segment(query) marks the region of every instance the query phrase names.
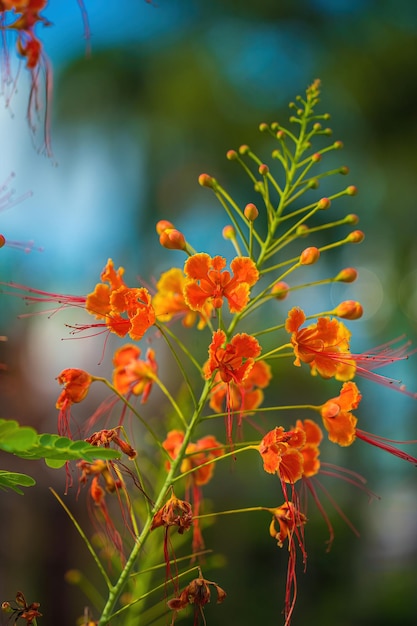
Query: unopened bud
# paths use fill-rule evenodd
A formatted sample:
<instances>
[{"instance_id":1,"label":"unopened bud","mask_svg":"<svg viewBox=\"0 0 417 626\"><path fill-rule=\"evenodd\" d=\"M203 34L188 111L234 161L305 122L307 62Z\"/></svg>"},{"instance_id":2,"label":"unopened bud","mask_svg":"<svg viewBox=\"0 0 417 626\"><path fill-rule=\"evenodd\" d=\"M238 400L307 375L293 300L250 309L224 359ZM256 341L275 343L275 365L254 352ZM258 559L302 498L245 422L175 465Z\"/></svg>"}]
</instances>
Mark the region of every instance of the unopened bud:
<instances>
[{"instance_id":1,"label":"unopened bud","mask_svg":"<svg viewBox=\"0 0 417 626\"><path fill-rule=\"evenodd\" d=\"M352 196L357 195L358 191L357 187L353 185L351 185L347 187L346 190L347 195L348 195Z\"/></svg>"},{"instance_id":2,"label":"unopened bud","mask_svg":"<svg viewBox=\"0 0 417 626\"><path fill-rule=\"evenodd\" d=\"M300 258L300 264L303 265L309 265L313 264L317 262L320 256L320 252L318 248L314 247L308 247L301 253Z\"/></svg>"},{"instance_id":3,"label":"unopened bud","mask_svg":"<svg viewBox=\"0 0 417 626\"><path fill-rule=\"evenodd\" d=\"M259 167L259 172L262 176L266 176L269 172L269 167L265 164L261 164Z\"/></svg>"},{"instance_id":4,"label":"unopened bud","mask_svg":"<svg viewBox=\"0 0 417 626\"><path fill-rule=\"evenodd\" d=\"M358 301L348 300L341 303L336 307L335 312L336 316L344 319L355 320L361 318L363 314L363 307Z\"/></svg>"},{"instance_id":5,"label":"unopened bud","mask_svg":"<svg viewBox=\"0 0 417 626\"><path fill-rule=\"evenodd\" d=\"M252 222L258 217L259 213L259 212L256 206L252 203L248 203L245 207L244 211L244 215L248 220Z\"/></svg>"},{"instance_id":6,"label":"unopened bud","mask_svg":"<svg viewBox=\"0 0 417 626\"><path fill-rule=\"evenodd\" d=\"M214 178L207 174L204 173L199 176L198 181L200 185L204 187L213 188L216 182Z\"/></svg>"},{"instance_id":7,"label":"unopened bud","mask_svg":"<svg viewBox=\"0 0 417 626\"><path fill-rule=\"evenodd\" d=\"M316 122L313 126L313 130L317 131L321 130L322 127L320 123L318 122Z\"/></svg>"},{"instance_id":8,"label":"unopened bud","mask_svg":"<svg viewBox=\"0 0 417 626\"><path fill-rule=\"evenodd\" d=\"M342 270L341 270L335 278L335 281L339 282L350 283L354 282L356 280L358 273L356 269L350 267Z\"/></svg>"},{"instance_id":9,"label":"unopened bud","mask_svg":"<svg viewBox=\"0 0 417 626\"><path fill-rule=\"evenodd\" d=\"M360 243L364 240L365 236L362 230L355 230L350 233L347 238L348 242L353 243Z\"/></svg>"},{"instance_id":10,"label":"unopened bud","mask_svg":"<svg viewBox=\"0 0 417 626\"><path fill-rule=\"evenodd\" d=\"M170 229L168 228L162 232L159 239L162 246L168 249L186 250L186 241L184 236L181 232L176 229Z\"/></svg>"},{"instance_id":11,"label":"unopened bud","mask_svg":"<svg viewBox=\"0 0 417 626\"><path fill-rule=\"evenodd\" d=\"M235 151L237 150L228 150L226 154L226 158L229 160L236 160L238 157L238 153Z\"/></svg>"},{"instance_id":12,"label":"unopened bud","mask_svg":"<svg viewBox=\"0 0 417 626\"><path fill-rule=\"evenodd\" d=\"M231 225L227 225L223 228L222 232L223 238L227 240L234 240L236 237L236 233L235 228Z\"/></svg>"},{"instance_id":13,"label":"unopened bud","mask_svg":"<svg viewBox=\"0 0 417 626\"><path fill-rule=\"evenodd\" d=\"M343 146L343 142L341 141L335 141L333 144L333 148L336 149L341 149L345 146Z\"/></svg>"},{"instance_id":14,"label":"unopened bud","mask_svg":"<svg viewBox=\"0 0 417 626\"><path fill-rule=\"evenodd\" d=\"M348 224L356 225L359 221L359 217L355 214L348 214L345 218L345 222Z\"/></svg>"},{"instance_id":15,"label":"unopened bud","mask_svg":"<svg viewBox=\"0 0 417 626\"><path fill-rule=\"evenodd\" d=\"M242 156L243 155L247 154L250 150L249 146L245 144L244 144L239 147L239 152Z\"/></svg>"},{"instance_id":16,"label":"unopened bud","mask_svg":"<svg viewBox=\"0 0 417 626\"><path fill-rule=\"evenodd\" d=\"M81 572L79 570L75 569L70 569L72 570L68 570L65 574L65 579L67 583L76 585L80 583L81 582L83 577Z\"/></svg>"},{"instance_id":17,"label":"unopened bud","mask_svg":"<svg viewBox=\"0 0 417 626\"><path fill-rule=\"evenodd\" d=\"M290 288L288 284L283 281L278 281L272 288L271 293L273 294L275 298L279 300L283 300L288 296L289 290Z\"/></svg>"},{"instance_id":18,"label":"unopened bud","mask_svg":"<svg viewBox=\"0 0 417 626\"><path fill-rule=\"evenodd\" d=\"M156 225L156 231L158 235L161 235L165 230L174 228L174 225L170 222L166 220L160 220Z\"/></svg>"},{"instance_id":19,"label":"unopened bud","mask_svg":"<svg viewBox=\"0 0 417 626\"><path fill-rule=\"evenodd\" d=\"M311 160L314 162L319 162L321 159L322 158L320 153L315 153L311 156Z\"/></svg>"},{"instance_id":20,"label":"unopened bud","mask_svg":"<svg viewBox=\"0 0 417 626\"><path fill-rule=\"evenodd\" d=\"M310 230L308 226L306 224L302 224L298 226L296 230L296 235L300 237L304 237L307 236Z\"/></svg>"},{"instance_id":21,"label":"unopened bud","mask_svg":"<svg viewBox=\"0 0 417 626\"><path fill-rule=\"evenodd\" d=\"M283 130L279 130L276 135L277 137L277 139L282 140L285 138L285 132Z\"/></svg>"},{"instance_id":22,"label":"unopened bud","mask_svg":"<svg viewBox=\"0 0 417 626\"><path fill-rule=\"evenodd\" d=\"M260 132L264 132L268 130L268 124L264 123L260 123L259 128Z\"/></svg>"},{"instance_id":23,"label":"unopened bud","mask_svg":"<svg viewBox=\"0 0 417 626\"><path fill-rule=\"evenodd\" d=\"M321 198L318 203L317 206L318 209L322 209L324 210L329 208L331 204L331 202L329 198Z\"/></svg>"},{"instance_id":24,"label":"unopened bud","mask_svg":"<svg viewBox=\"0 0 417 626\"><path fill-rule=\"evenodd\" d=\"M346 166L341 166L343 167L339 168L339 173L343 175L347 175L349 172L349 168Z\"/></svg>"}]
</instances>

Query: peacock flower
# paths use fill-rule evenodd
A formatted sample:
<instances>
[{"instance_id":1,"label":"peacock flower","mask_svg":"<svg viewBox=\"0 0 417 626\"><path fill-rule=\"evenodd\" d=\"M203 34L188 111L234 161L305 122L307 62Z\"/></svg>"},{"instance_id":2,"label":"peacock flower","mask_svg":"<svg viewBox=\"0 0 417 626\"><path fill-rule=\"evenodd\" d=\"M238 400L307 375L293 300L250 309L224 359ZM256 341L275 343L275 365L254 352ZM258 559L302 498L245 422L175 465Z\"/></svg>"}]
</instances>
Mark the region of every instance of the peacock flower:
<instances>
[{"instance_id":1,"label":"peacock flower","mask_svg":"<svg viewBox=\"0 0 417 626\"><path fill-rule=\"evenodd\" d=\"M312 420L306 419L305 421L297 420L296 424L296 428L304 431L305 435L305 442L300 449L300 451L303 457L303 478L309 478L317 474L320 468L320 461L319 459L320 451L319 447L323 437L320 427Z\"/></svg>"},{"instance_id":2,"label":"peacock flower","mask_svg":"<svg viewBox=\"0 0 417 626\"><path fill-rule=\"evenodd\" d=\"M124 394L131 393L137 396L142 395L141 403L145 403L149 396L154 381L157 376L158 368L155 358L155 354L153 349L148 349L146 355L146 360L140 359L141 349L137 346L133 344L126 344L114 352L113 361L114 368L113 373L113 384L119 393Z\"/></svg>"},{"instance_id":3,"label":"peacock flower","mask_svg":"<svg viewBox=\"0 0 417 626\"><path fill-rule=\"evenodd\" d=\"M220 372L217 372L214 379L215 385L211 391L210 400L210 407L215 411L220 413L224 410L223 403L226 399L226 404L232 412L246 413L257 409L261 404L263 400L263 394L262 389L268 386L272 376L270 366L264 361L260 360L254 362L252 367L249 372L240 385L236 385L232 380L229 384L222 382Z\"/></svg>"},{"instance_id":4,"label":"peacock flower","mask_svg":"<svg viewBox=\"0 0 417 626\"><path fill-rule=\"evenodd\" d=\"M204 543L198 519L196 519L199 514L202 497L201 487L209 482L213 476L214 468L214 460L222 456L224 452L223 446L218 442L214 436L209 435L199 439L196 443L189 443L186 449L185 456L180 469L182 473L190 472L187 477L186 487L187 497L188 499L188 493L191 489L192 510L194 518L193 523L193 552L197 552L204 547ZM184 441L184 432L177 430L171 430L162 444L163 448L167 451L171 459L176 459Z\"/></svg>"},{"instance_id":5,"label":"peacock flower","mask_svg":"<svg viewBox=\"0 0 417 626\"><path fill-rule=\"evenodd\" d=\"M362 397L355 383L350 381L343 384L340 394L336 397L329 400L323 404L320 410L324 425L328 433L329 440L342 446L348 446L352 444L356 437L356 430L357 418L350 412L358 407Z\"/></svg>"},{"instance_id":6,"label":"peacock flower","mask_svg":"<svg viewBox=\"0 0 417 626\"><path fill-rule=\"evenodd\" d=\"M343 323L334 318L319 317L316 323L304 328L300 328L306 319L304 312L299 307L294 307L289 311L285 326L287 332L291 333L291 342L293 346L295 357L294 365L300 366L302 361L309 364L312 376L318 374L324 378L334 378L341 381L346 381L352 379L356 371L356 363L349 351L350 332Z\"/></svg>"},{"instance_id":7,"label":"peacock flower","mask_svg":"<svg viewBox=\"0 0 417 626\"><path fill-rule=\"evenodd\" d=\"M157 291L153 298L152 303L158 321L167 322L176 317L181 317L183 325L188 328L193 326L198 319L197 329L201 329L205 327L214 307L207 301L200 311L192 310L184 299L184 288L187 280L185 275L180 268L172 268L162 274L156 286Z\"/></svg>"},{"instance_id":8,"label":"peacock flower","mask_svg":"<svg viewBox=\"0 0 417 626\"><path fill-rule=\"evenodd\" d=\"M72 404L81 402L87 396L90 386L93 381L93 377L87 372L83 370L75 368L69 368L62 371L57 378L58 383L64 387L59 396L56 403L56 408L59 409L58 426L58 433L62 436L66 436L71 437L71 433L69 425L70 417L70 408Z\"/></svg>"},{"instance_id":9,"label":"peacock flower","mask_svg":"<svg viewBox=\"0 0 417 626\"><path fill-rule=\"evenodd\" d=\"M259 452L263 460L264 469L267 473L278 474L282 482L293 484L302 478L304 467L304 458L300 450L306 442L306 434L304 429L296 428L287 432L281 426L275 428L264 436L259 445Z\"/></svg>"},{"instance_id":10,"label":"peacock flower","mask_svg":"<svg viewBox=\"0 0 417 626\"><path fill-rule=\"evenodd\" d=\"M240 313L245 307L249 299L250 288L257 282L259 275L256 265L249 257L236 257L230 264L231 273L224 269L227 261L221 256L212 257L205 253L197 253L188 258L184 267L184 271L188 279L184 288L184 294L185 300L191 309L197 311L203 311L207 303L211 304L214 308L222 307L224 298L228 301L230 313Z\"/></svg>"}]
</instances>

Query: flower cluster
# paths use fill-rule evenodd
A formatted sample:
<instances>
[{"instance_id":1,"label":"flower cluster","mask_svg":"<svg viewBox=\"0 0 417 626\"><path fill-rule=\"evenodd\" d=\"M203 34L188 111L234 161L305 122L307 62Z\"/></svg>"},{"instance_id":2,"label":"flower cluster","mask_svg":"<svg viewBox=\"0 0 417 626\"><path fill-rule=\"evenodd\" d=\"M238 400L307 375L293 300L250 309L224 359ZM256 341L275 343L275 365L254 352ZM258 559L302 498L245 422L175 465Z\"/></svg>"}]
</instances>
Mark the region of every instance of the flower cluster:
<instances>
[{"instance_id":1,"label":"flower cluster","mask_svg":"<svg viewBox=\"0 0 417 626\"><path fill-rule=\"evenodd\" d=\"M96 321L73 325L72 332L110 333L130 342L119 346L112 356L112 380L75 368L64 369L56 379L63 388L57 400L59 434L72 439L71 412L86 399L93 381L112 393L78 429L78 434L94 446L115 447L126 460L83 459L66 472L77 471L80 487L89 483L89 499L113 549L112 567L119 573L115 584L103 573L109 591L96 624L103 626L121 612L137 610L137 604L160 589L153 575L162 567L166 573L165 590L172 581L174 595L167 602L174 623L177 613L192 604L197 625L214 587L219 603L227 596L220 586L202 577L203 562L211 565L199 523L221 515L263 510L273 517L268 531L279 547L288 547L288 566L285 586L284 625L289 626L295 610L297 594L297 553L306 567L307 555L304 538L308 531L305 493L311 493L333 538L332 524L316 490L318 473L326 471L326 447L329 442L345 448L361 440L417 465L417 459L379 436L358 428L357 411L363 398L355 378L366 377L416 398L397 382L374 371L411 355L408 343L397 341L359 355L351 350L352 330L345 325L362 317L362 304L349 298L328 311L304 311L299 305L285 306L286 299L317 284L304 278L333 249L360 243L365 236L356 228L321 245L320 237L358 224L355 214L327 222L323 216L339 197L357 195L352 184L326 198L316 192L322 177L348 174L347 167L314 173L314 168L330 152L342 149L341 141L332 142L315 152L311 144L319 137L327 139L331 131L321 125L329 116L316 114L321 84L316 80L292 106L291 130L276 123L259 126L277 143L272 155L277 173L246 145L227 153L228 160L242 167L251 180L259 201L240 206L212 175L202 174L198 181L219 199L228 217L222 235L233 244L233 258L194 249L187 236L167 220L159 221L155 228L162 247L183 255L182 263L164 270L152 289L125 283L125 270L108 260L95 287L85 296L55 294L10 283L28 303L54 303L61 311L73 305ZM204 496L209 482L215 495L226 459L235 464L254 451L267 474L277 477L277 487L270 492L275 504L277 488L281 494L279 506L256 506L219 512ZM293 380L281 365L286 362L293 375L341 383L339 395L327 391L320 404L279 405L275 400ZM355 268L342 268L319 284L352 283L357 277ZM161 371L166 373L166 350L171 354L173 378L163 383ZM363 479L352 470L345 470L348 483L361 487ZM180 590L180 578L194 573L197 566L199 574ZM180 558L191 528L191 546ZM218 417L225 420L224 434L219 435ZM117 515L129 532L123 533L115 520ZM90 432L99 420L105 421L101 430ZM281 419L282 409L292 413L290 420ZM336 511L354 529L335 501ZM146 584L134 581L145 571ZM137 343L147 338L147 352ZM148 414L143 413L154 388ZM321 220L313 227L316 214L321 212ZM178 320L183 324L178 334L175 329ZM126 435L127 422L133 434ZM160 528L165 529L162 546ZM311 413L301 419L300 411ZM178 385L178 373L184 384ZM189 569L180 568L188 561Z\"/></svg>"}]
</instances>

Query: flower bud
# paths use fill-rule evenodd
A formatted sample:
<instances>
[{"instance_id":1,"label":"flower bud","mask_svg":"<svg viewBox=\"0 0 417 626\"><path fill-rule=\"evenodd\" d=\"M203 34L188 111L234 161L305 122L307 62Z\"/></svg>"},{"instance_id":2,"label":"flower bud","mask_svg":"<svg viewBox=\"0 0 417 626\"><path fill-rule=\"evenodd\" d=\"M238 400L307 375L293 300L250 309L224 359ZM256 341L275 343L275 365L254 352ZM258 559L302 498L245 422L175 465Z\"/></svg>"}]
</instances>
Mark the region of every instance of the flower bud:
<instances>
[{"instance_id":1,"label":"flower bud","mask_svg":"<svg viewBox=\"0 0 417 626\"><path fill-rule=\"evenodd\" d=\"M279 130L276 135L277 137L277 139L282 140L285 138L285 132L283 130Z\"/></svg>"},{"instance_id":2,"label":"flower bud","mask_svg":"<svg viewBox=\"0 0 417 626\"><path fill-rule=\"evenodd\" d=\"M268 124L264 123L260 123L259 128L260 132L264 132L268 130Z\"/></svg>"},{"instance_id":3,"label":"flower bud","mask_svg":"<svg viewBox=\"0 0 417 626\"><path fill-rule=\"evenodd\" d=\"M259 167L259 172L262 176L266 176L269 172L269 167L265 164L261 164Z\"/></svg>"},{"instance_id":4,"label":"flower bud","mask_svg":"<svg viewBox=\"0 0 417 626\"><path fill-rule=\"evenodd\" d=\"M186 241L184 236L181 232L174 228L168 228L161 233L160 238L160 244L167 249L186 250Z\"/></svg>"},{"instance_id":5,"label":"flower bud","mask_svg":"<svg viewBox=\"0 0 417 626\"><path fill-rule=\"evenodd\" d=\"M364 240L365 236L362 230L355 230L350 233L347 238L347 241L351 243L360 243Z\"/></svg>"},{"instance_id":6,"label":"flower bud","mask_svg":"<svg viewBox=\"0 0 417 626\"><path fill-rule=\"evenodd\" d=\"M298 226L296 230L296 235L300 237L304 237L307 236L310 230L308 226L306 224L302 224Z\"/></svg>"},{"instance_id":7,"label":"flower bud","mask_svg":"<svg viewBox=\"0 0 417 626\"><path fill-rule=\"evenodd\" d=\"M256 206L252 203L248 203L245 207L244 212L245 218L252 222L258 217L259 213L259 212Z\"/></svg>"},{"instance_id":8,"label":"flower bud","mask_svg":"<svg viewBox=\"0 0 417 626\"><path fill-rule=\"evenodd\" d=\"M358 301L348 300L341 303L336 307L335 312L336 316L344 319L355 320L361 318L363 314L363 307Z\"/></svg>"},{"instance_id":9,"label":"flower bud","mask_svg":"<svg viewBox=\"0 0 417 626\"><path fill-rule=\"evenodd\" d=\"M345 218L345 223L355 225L359 222L359 217L355 214L348 214Z\"/></svg>"},{"instance_id":10,"label":"flower bud","mask_svg":"<svg viewBox=\"0 0 417 626\"><path fill-rule=\"evenodd\" d=\"M349 172L349 168L347 166L343 166L339 169L339 173L343 175L347 175Z\"/></svg>"},{"instance_id":11,"label":"flower bud","mask_svg":"<svg viewBox=\"0 0 417 626\"><path fill-rule=\"evenodd\" d=\"M204 173L199 176L198 181L201 186L210 188L214 188L215 184L215 179L209 175L205 173Z\"/></svg>"},{"instance_id":12,"label":"flower bud","mask_svg":"<svg viewBox=\"0 0 417 626\"><path fill-rule=\"evenodd\" d=\"M320 252L318 248L314 247L308 247L301 253L300 258L300 264L303 265L309 265L313 264L317 262L320 256Z\"/></svg>"},{"instance_id":13,"label":"flower bud","mask_svg":"<svg viewBox=\"0 0 417 626\"><path fill-rule=\"evenodd\" d=\"M347 195L354 196L352 195L357 195L358 191L357 187L353 185L351 185L347 187L346 190Z\"/></svg>"},{"instance_id":14,"label":"flower bud","mask_svg":"<svg viewBox=\"0 0 417 626\"><path fill-rule=\"evenodd\" d=\"M322 209L324 210L329 208L331 204L331 200L325 197L323 198L321 198L318 203L317 206L318 209Z\"/></svg>"},{"instance_id":15,"label":"flower bud","mask_svg":"<svg viewBox=\"0 0 417 626\"><path fill-rule=\"evenodd\" d=\"M173 229L174 227L172 223L166 220L160 220L156 225L156 231L158 235L161 235L165 230L169 229Z\"/></svg>"},{"instance_id":16,"label":"flower bud","mask_svg":"<svg viewBox=\"0 0 417 626\"><path fill-rule=\"evenodd\" d=\"M243 155L247 154L250 150L249 146L245 144L244 144L239 147L239 152L242 156Z\"/></svg>"},{"instance_id":17,"label":"flower bud","mask_svg":"<svg viewBox=\"0 0 417 626\"><path fill-rule=\"evenodd\" d=\"M354 282L356 280L358 273L356 269L350 267L342 270L341 270L335 278L335 281L339 282L350 283Z\"/></svg>"},{"instance_id":18,"label":"flower bud","mask_svg":"<svg viewBox=\"0 0 417 626\"><path fill-rule=\"evenodd\" d=\"M333 144L333 148L336 149L341 149L345 146L343 146L343 142L341 141L335 141Z\"/></svg>"},{"instance_id":19,"label":"flower bud","mask_svg":"<svg viewBox=\"0 0 417 626\"><path fill-rule=\"evenodd\" d=\"M231 225L227 225L223 228L222 232L223 238L227 240L232 240L236 239L236 233L235 228Z\"/></svg>"},{"instance_id":20,"label":"flower bud","mask_svg":"<svg viewBox=\"0 0 417 626\"><path fill-rule=\"evenodd\" d=\"M318 162L320 161L322 157L320 153L315 153L311 156L311 160L314 162Z\"/></svg>"},{"instance_id":21,"label":"flower bud","mask_svg":"<svg viewBox=\"0 0 417 626\"><path fill-rule=\"evenodd\" d=\"M226 154L226 158L231 161L231 160L235 160L238 158L238 154L237 154L236 150L228 150Z\"/></svg>"},{"instance_id":22,"label":"flower bud","mask_svg":"<svg viewBox=\"0 0 417 626\"><path fill-rule=\"evenodd\" d=\"M284 300L288 295L290 288L288 284L283 281L279 281L272 287L271 292L277 300Z\"/></svg>"}]
</instances>

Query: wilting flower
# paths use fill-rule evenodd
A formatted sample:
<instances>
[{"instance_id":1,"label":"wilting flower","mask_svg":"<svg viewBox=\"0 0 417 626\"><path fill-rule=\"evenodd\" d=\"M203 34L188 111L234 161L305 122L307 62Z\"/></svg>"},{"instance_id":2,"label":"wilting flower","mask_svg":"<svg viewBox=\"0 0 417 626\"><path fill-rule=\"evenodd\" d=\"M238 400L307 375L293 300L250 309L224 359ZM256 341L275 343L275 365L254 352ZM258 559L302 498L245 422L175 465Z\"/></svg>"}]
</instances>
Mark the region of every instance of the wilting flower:
<instances>
[{"instance_id":1,"label":"wilting flower","mask_svg":"<svg viewBox=\"0 0 417 626\"><path fill-rule=\"evenodd\" d=\"M233 275L229 271L225 270L226 260L220 256L211 257L205 253L198 253L188 258L183 269L188 279L184 288L184 297L190 308L197 311L202 311L208 302L215 308L220 308L223 304L223 298L227 299L231 314L242 311L248 302L250 289L257 281L259 277L259 273L254 262L249 257L237 257L233 259L230 265Z\"/></svg>"},{"instance_id":2,"label":"wilting flower","mask_svg":"<svg viewBox=\"0 0 417 626\"><path fill-rule=\"evenodd\" d=\"M119 474L116 479L111 471L114 466L111 461L105 461L98 459L90 463L83 460L76 465L81 471L81 475L79 481L80 486L87 483L89 477L92 477L89 493L95 511L100 511L101 516L104 521L105 533L123 560L123 545L121 537L112 519L105 500L106 493L112 494L122 489L126 494L126 488ZM101 483L105 483L103 487Z\"/></svg>"},{"instance_id":3,"label":"wilting flower","mask_svg":"<svg viewBox=\"0 0 417 626\"><path fill-rule=\"evenodd\" d=\"M293 484L303 476L304 458L300 451L306 441L306 434L303 428L295 428L287 432L281 427L276 427L266 434L261 441L259 447L259 452L262 456L265 471L272 474L277 473L282 482Z\"/></svg>"},{"instance_id":4,"label":"wilting flower","mask_svg":"<svg viewBox=\"0 0 417 626\"><path fill-rule=\"evenodd\" d=\"M140 359L141 351L139 347L133 344L126 344L114 352L113 361L114 366L113 377L113 383L115 387L121 394L132 393L135 395L142 395L142 403L146 402L149 396L154 381L157 376L157 365L154 350L148 349L146 356L146 360Z\"/></svg>"},{"instance_id":5,"label":"wilting flower","mask_svg":"<svg viewBox=\"0 0 417 626\"><path fill-rule=\"evenodd\" d=\"M157 292L153 298L152 303L158 321L165 322L177 317L181 317L183 325L188 328L193 326L198 319L197 329L201 329L205 327L214 307L207 301L199 311L192 310L184 298L184 287L186 283L186 276L180 268L172 268L162 274L156 286Z\"/></svg>"},{"instance_id":6,"label":"wilting flower","mask_svg":"<svg viewBox=\"0 0 417 626\"><path fill-rule=\"evenodd\" d=\"M194 622L194 626L197 626L200 614L205 625L205 620L203 612L203 607L211 600L211 593L210 586L214 587L217 593L217 602L218 604L224 601L226 597L226 593L217 583L207 580L202 577L201 571L199 568L199 577L191 581L178 596L168 601L168 607L175 611L181 610L189 605L194 605L195 611Z\"/></svg>"},{"instance_id":7,"label":"wilting flower","mask_svg":"<svg viewBox=\"0 0 417 626\"><path fill-rule=\"evenodd\" d=\"M34 620L38 617L42 617L42 613L39 612L40 603L35 602L28 604L23 593L19 590L16 595L14 606L11 602L6 601L2 602L1 609L3 612L9 614L15 618L14 624L16 624L18 619L22 619L25 620L28 626L32 625Z\"/></svg>"},{"instance_id":8,"label":"wilting flower","mask_svg":"<svg viewBox=\"0 0 417 626\"><path fill-rule=\"evenodd\" d=\"M288 560L284 616L285 614L285 622L284 626L289 626L296 601L297 593L296 566L296 561L297 549L294 537L295 536L302 553L305 565L307 556L304 548L303 533L302 528L307 521L307 519L291 501L285 501L283 505L270 510L273 515L269 530L271 537L277 540L278 547L283 547L285 541L288 540L289 559ZM278 522L278 530L276 525Z\"/></svg>"},{"instance_id":9,"label":"wilting flower","mask_svg":"<svg viewBox=\"0 0 417 626\"><path fill-rule=\"evenodd\" d=\"M87 372L83 370L75 368L70 368L62 371L57 378L58 383L65 386L56 402L56 408L60 410L58 421L58 433L61 435L71 437L71 433L69 425L70 415L70 408L72 404L81 402L87 396L90 386L93 381L93 377Z\"/></svg>"},{"instance_id":10,"label":"wilting flower","mask_svg":"<svg viewBox=\"0 0 417 626\"><path fill-rule=\"evenodd\" d=\"M109 429L105 429L96 432L85 440L92 445L97 446L102 446L108 448L111 442L118 446L123 453L127 455L130 460L136 458L137 454L136 450L125 441L120 438L119 434L119 427Z\"/></svg>"},{"instance_id":11,"label":"wilting flower","mask_svg":"<svg viewBox=\"0 0 417 626\"><path fill-rule=\"evenodd\" d=\"M188 492L191 488L191 497L193 504L193 513L194 517L198 517L202 497L201 486L208 483L212 477L214 470L214 463L210 463L215 459L221 457L224 451L223 446L218 442L214 436L209 435L199 439L196 443L189 443L186 449L185 456L180 469L182 473L190 472L187 477L187 484L186 491L188 500ZM177 457L184 440L184 432L177 430L170 430L162 446L173 460ZM204 542L202 537L200 528L198 523L198 519L194 519L193 546L193 551L196 552L204 546Z\"/></svg>"},{"instance_id":12,"label":"wilting flower","mask_svg":"<svg viewBox=\"0 0 417 626\"><path fill-rule=\"evenodd\" d=\"M346 381L343 385L339 396L329 400L321 407L320 411L323 421L325 427L328 432L329 440L342 446L348 446L352 444L356 436L356 428L357 418L350 412L357 408L362 397L355 383Z\"/></svg>"}]
</instances>

